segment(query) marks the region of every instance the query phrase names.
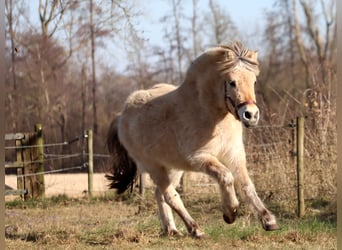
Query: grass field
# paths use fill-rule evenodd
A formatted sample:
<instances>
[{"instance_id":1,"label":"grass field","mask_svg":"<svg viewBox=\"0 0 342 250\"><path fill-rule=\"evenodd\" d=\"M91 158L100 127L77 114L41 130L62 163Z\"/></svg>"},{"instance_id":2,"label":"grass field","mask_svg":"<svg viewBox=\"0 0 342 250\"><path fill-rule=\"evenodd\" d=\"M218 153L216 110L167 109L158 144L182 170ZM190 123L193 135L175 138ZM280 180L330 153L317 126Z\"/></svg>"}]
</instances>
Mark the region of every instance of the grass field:
<instances>
[{"instance_id":1,"label":"grass field","mask_svg":"<svg viewBox=\"0 0 342 250\"><path fill-rule=\"evenodd\" d=\"M15 200L6 202L5 218L6 240L5 239L6 249L148 249L288 249L337 249L336 228L336 204L322 200L318 200L307 202L307 215L302 219L296 218L295 211L293 204L282 205L276 204L267 204L277 216L281 230L273 232L265 232L252 214L242 205L236 223L230 226L223 221L218 195L190 195L184 198L184 203L190 212L207 234L207 239L194 239L187 235L184 225L176 216L178 227L185 235L180 237L166 237L161 235L160 226L157 214L157 208L151 192L147 192L144 199L136 195L127 200L127 197L120 198L110 194L88 200L84 198L69 198L64 195L54 196L41 201L25 201Z\"/></svg>"}]
</instances>

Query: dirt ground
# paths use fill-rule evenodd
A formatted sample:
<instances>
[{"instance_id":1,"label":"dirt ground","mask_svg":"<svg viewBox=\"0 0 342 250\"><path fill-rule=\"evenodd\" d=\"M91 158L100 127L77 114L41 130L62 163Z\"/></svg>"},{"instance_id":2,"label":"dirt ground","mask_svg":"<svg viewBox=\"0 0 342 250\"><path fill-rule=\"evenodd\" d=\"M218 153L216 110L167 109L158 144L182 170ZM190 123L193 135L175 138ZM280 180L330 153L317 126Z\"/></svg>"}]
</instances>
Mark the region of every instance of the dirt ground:
<instances>
[{"instance_id":1,"label":"dirt ground","mask_svg":"<svg viewBox=\"0 0 342 250\"><path fill-rule=\"evenodd\" d=\"M49 197L61 194L65 194L71 197L81 197L85 195L88 189L88 175L85 173L78 174L53 174L45 175L44 179L45 183L45 193L46 197ZM100 195L108 190L108 182L105 177L105 173L95 173L93 177L93 192ZM5 175L5 184L16 190L17 184L17 177L14 175ZM6 197L6 200L10 199L12 197Z\"/></svg>"},{"instance_id":2,"label":"dirt ground","mask_svg":"<svg viewBox=\"0 0 342 250\"><path fill-rule=\"evenodd\" d=\"M44 176L45 186L45 196L48 197L65 194L69 197L78 198L85 196L87 194L88 186L88 175L85 173L79 173L77 174L74 173L70 174L48 174ZM187 178L191 181L191 185L197 187L199 192L204 189L208 190L209 189L211 190L216 188L216 184L207 176L203 174L199 173L187 173ZM93 178L93 193L95 196L104 194L109 191L108 186L109 182L105 177L105 173L94 173ZM17 179L16 175L5 175L5 184L15 190L17 186ZM153 186L152 182L148 176L146 176L146 187L150 187ZM12 200L16 196L6 196L6 200Z\"/></svg>"}]
</instances>

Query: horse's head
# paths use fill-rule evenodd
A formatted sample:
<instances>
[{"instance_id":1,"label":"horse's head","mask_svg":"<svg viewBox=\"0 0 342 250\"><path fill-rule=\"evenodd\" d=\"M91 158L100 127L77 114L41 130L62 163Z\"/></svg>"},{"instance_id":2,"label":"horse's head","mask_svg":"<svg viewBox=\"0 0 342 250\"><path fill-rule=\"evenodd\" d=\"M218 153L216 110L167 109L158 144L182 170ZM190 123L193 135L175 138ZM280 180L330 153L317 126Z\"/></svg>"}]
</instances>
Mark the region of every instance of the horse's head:
<instances>
[{"instance_id":1,"label":"horse's head","mask_svg":"<svg viewBox=\"0 0 342 250\"><path fill-rule=\"evenodd\" d=\"M259 110L256 103L255 90L256 78L259 73L257 57L257 52L244 49L240 43L236 43L231 47L225 46L227 50L225 56L226 58L222 61L220 66L222 74L221 75L224 92L225 103L227 110L235 115L247 127L256 126L259 120Z\"/></svg>"},{"instance_id":2,"label":"horse's head","mask_svg":"<svg viewBox=\"0 0 342 250\"><path fill-rule=\"evenodd\" d=\"M229 46L221 45L210 49L195 60L189 69L186 80L196 82L197 90L199 94L199 99L203 107L212 113L216 110L222 114L231 113L247 127L256 126L259 120L259 110L256 104L256 100L254 88L256 82L256 78L259 72L257 57L257 52L243 48L241 43L237 42Z\"/></svg>"}]
</instances>

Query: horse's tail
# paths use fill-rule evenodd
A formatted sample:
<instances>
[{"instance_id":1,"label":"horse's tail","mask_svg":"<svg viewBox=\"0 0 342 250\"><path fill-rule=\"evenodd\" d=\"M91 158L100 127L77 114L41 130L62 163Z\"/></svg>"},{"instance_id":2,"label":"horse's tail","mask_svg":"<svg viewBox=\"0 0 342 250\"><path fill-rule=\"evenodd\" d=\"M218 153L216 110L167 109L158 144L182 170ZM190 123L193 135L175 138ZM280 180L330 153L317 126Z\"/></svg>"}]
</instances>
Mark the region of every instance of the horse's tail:
<instances>
[{"instance_id":1,"label":"horse's tail","mask_svg":"<svg viewBox=\"0 0 342 250\"><path fill-rule=\"evenodd\" d=\"M137 175L137 167L133 159L129 156L127 151L121 143L118 136L118 121L120 116L116 116L113 120L110 125L107 136L107 147L109 152L112 157L112 174L106 174L105 177L110 181L109 188L112 189L116 189L118 194L125 192L130 186L132 191L134 183L136 179Z\"/></svg>"}]
</instances>

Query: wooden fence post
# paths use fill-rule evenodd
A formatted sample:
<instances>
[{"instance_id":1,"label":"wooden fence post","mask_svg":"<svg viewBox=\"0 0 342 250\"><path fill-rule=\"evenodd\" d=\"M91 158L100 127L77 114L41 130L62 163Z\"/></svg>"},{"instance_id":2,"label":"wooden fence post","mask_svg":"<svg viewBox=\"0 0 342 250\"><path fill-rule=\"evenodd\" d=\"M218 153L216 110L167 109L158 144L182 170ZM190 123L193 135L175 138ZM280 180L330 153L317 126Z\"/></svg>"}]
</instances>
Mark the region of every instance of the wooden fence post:
<instances>
[{"instance_id":1,"label":"wooden fence post","mask_svg":"<svg viewBox=\"0 0 342 250\"><path fill-rule=\"evenodd\" d=\"M24 195L24 199L33 198L44 198L45 189L44 182L44 167L43 160L44 162L43 145L43 137L42 128L41 124L35 124L35 132L25 133L25 137L22 141L23 153L23 165L24 187L28 192Z\"/></svg>"},{"instance_id":2,"label":"wooden fence post","mask_svg":"<svg viewBox=\"0 0 342 250\"><path fill-rule=\"evenodd\" d=\"M39 173L43 173L38 175L39 190L37 195L38 195L42 198L46 197L45 196L45 192L44 173L44 155L43 140L42 125L40 124L36 124L35 126L36 140L37 150L36 148L36 153L37 161L36 159L37 165L37 170L35 170Z\"/></svg>"},{"instance_id":3,"label":"wooden fence post","mask_svg":"<svg viewBox=\"0 0 342 250\"><path fill-rule=\"evenodd\" d=\"M87 129L87 137L88 155L88 198L92 198L93 192L93 132L90 128L88 131Z\"/></svg>"},{"instance_id":4,"label":"wooden fence post","mask_svg":"<svg viewBox=\"0 0 342 250\"><path fill-rule=\"evenodd\" d=\"M292 146L291 152L290 152L293 164L293 166L296 166L297 147L297 136L296 121L292 120L291 121L290 125L291 130L291 134Z\"/></svg>"},{"instance_id":5,"label":"wooden fence post","mask_svg":"<svg viewBox=\"0 0 342 250\"><path fill-rule=\"evenodd\" d=\"M296 149L297 155L297 184L298 208L298 217L303 217L305 212L304 193L304 117L297 117L296 128L297 134L296 132L297 142L297 151Z\"/></svg>"},{"instance_id":6,"label":"wooden fence post","mask_svg":"<svg viewBox=\"0 0 342 250\"><path fill-rule=\"evenodd\" d=\"M17 139L15 140L16 152L16 161L18 165L17 170L17 190L24 190L24 186L23 167L23 154L22 143L22 139ZM24 194L23 195L22 193L21 198L24 199Z\"/></svg>"}]
</instances>

